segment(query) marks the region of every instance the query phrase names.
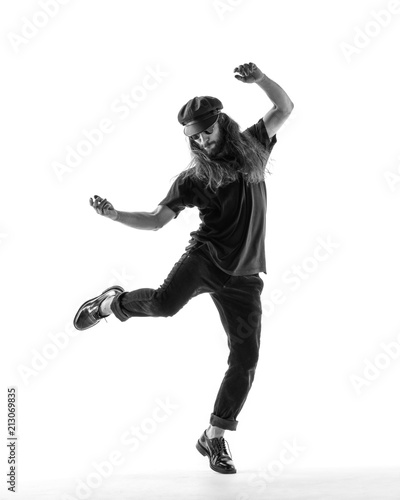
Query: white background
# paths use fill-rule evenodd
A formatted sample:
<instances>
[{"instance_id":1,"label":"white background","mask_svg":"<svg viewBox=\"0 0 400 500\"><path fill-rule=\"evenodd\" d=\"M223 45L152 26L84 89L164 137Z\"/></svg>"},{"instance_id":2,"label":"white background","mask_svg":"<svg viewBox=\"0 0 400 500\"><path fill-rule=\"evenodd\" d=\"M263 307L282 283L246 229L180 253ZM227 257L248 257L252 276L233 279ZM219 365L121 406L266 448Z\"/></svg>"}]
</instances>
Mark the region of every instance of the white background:
<instances>
[{"instance_id":1,"label":"white background","mask_svg":"<svg viewBox=\"0 0 400 500\"><path fill-rule=\"evenodd\" d=\"M200 222L195 209L188 209L159 232L136 231L97 216L87 201L95 193L108 198L118 210L152 210L166 194L173 179L188 164L190 152L176 117L180 107L197 94L219 96L225 111L245 129L257 121L272 107L268 97L255 85L246 85L234 79L233 68L251 60L285 89L295 104L293 116L279 133L270 166L273 173L268 179L267 262L263 300L264 313L261 355L254 385L241 415L237 432L226 434L238 468L262 468L279 455L284 440L296 441L303 450L291 468L398 466L400 412L398 402L399 358L383 356L382 343L400 342L399 296L400 248L398 219L400 187L395 176L400 166L398 132L400 112L398 58L400 13L391 15L384 28L376 24L373 13L388 9L390 2L357 0L315 1L244 0L240 2L186 1L72 1L61 6L56 14L25 43L12 42L10 33L21 36L26 21L38 20L43 9L38 1L22 0L1 4L1 198L3 209L0 216L2 443L1 462L6 465L6 387L18 386L19 442L19 481L71 477L71 487L116 449L124 459L115 472L131 474L141 470L194 469L207 466L193 446L207 424L226 366L227 352L226 337L209 296L196 297L173 318L137 318L122 324L114 318L78 335L70 326L78 306L115 282L129 289L160 286ZM65 163L68 146L73 149L105 118L115 127L78 165L59 176L53 162ZM169 416L150 430L134 452L120 438L130 428L150 421L160 399L175 405ZM113 109L113 103L142 84L150 69L164 75L125 119ZM374 33L363 40L366 46L345 57L343 42L356 47L357 29ZM312 260L321 239L336 244L323 262ZM292 276L296 265L306 273L296 289L284 277ZM364 377L367 361L382 363L371 382ZM350 378L355 374L367 381L358 393ZM272 307L271 292L280 289L283 302ZM65 347L55 348L54 337L64 338Z\"/></svg>"}]
</instances>

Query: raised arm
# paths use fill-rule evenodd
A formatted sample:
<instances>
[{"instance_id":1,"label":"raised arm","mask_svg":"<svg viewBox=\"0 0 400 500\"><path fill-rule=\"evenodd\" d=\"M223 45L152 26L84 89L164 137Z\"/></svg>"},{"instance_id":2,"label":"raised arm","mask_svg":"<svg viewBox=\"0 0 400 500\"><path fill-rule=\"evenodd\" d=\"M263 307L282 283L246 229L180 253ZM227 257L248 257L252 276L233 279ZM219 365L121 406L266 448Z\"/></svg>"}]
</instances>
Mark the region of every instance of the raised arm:
<instances>
[{"instance_id":1,"label":"raised arm","mask_svg":"<svg viewBox=\"0 0 400 500\"><path fill-rule=\"evenodd\" d=\"M99 214L105 217L136 229L149 230L157 230L162 228L166 224L174 218L176 214L171 209L164 205L159 205L156 209L151 212L125 212L116 210L108 200L95 195L94 199L90 198L89 203L95 210Z\"/></svg>"},{"instance_id":2,"label":"raised arm","mask_svg":"<svg viewBox=\"0 0 400 500\"><path fill-rule=\"evenodd\" d=\"M238 66L234 70L235 73L240 73L234 77L245 83L256 83L267 95L274 105L265 115L263 119L269 137L272 138L290 115L294 107L294 104L284 90L276 83L265 75L255 64L250 62L250 63Z\"/></svg>"}]
</instances>

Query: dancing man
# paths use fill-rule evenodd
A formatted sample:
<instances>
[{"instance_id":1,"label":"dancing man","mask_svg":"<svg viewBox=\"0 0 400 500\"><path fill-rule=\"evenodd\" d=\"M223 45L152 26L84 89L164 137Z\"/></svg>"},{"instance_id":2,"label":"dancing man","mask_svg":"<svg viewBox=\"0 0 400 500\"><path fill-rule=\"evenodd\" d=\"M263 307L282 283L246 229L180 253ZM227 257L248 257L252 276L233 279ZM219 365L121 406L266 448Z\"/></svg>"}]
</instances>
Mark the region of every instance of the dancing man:
<instances>
[{"instance_id":1,"label":"dancing man","mask_svg":"<svg viewBox=\"0 0 400 500\"><path fill-rule=\"evenodd\" d=\"M268 158L276 141L276 133L293 110L293 103L283 89L268 77L252 62L235 67L233 76L241 82L258 85L266 94L273 105L259 121L242 132L236 122L222 111L223 105L219 99L209 96L194 97L179 110L178 119L189 142L191 158L189 166L177 176L166 196L153 212L125 212L117 210L108 200L96 195L90 199L90 204L98 214L136 229L157 230L163 227L187 207L198 207L201 222L198 230L190 233L191 238L184 252L159 289L143 288L128 292L119 286L112 286L96 297L85 302L79 309L74 320L75 329L85 330L97 324L101 319L113 314L122 322L134 317L169 317L174 315L192 298L202 293L209 293L218 311L226 334L229 351L228 367L215 400L208 427L196 443L197 450L209 459L210 469L223 474L235 473L236 469L224 435L225 430L235 431L238 424L237 418L245 402L253 382L259 354L262 309L260 296L263 288L263 281L259 274L266 273L265 246L266 189L265 176Z\"/></svg>"}]
</instances>

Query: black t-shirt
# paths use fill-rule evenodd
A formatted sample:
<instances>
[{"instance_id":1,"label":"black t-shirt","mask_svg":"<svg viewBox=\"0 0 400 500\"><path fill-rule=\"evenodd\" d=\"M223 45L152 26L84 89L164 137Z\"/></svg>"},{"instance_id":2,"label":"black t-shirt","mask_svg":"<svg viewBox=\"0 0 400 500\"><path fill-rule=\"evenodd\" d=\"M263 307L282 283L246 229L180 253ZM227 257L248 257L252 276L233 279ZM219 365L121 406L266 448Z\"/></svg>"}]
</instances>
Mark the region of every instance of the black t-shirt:
<instances>
[{"instance_id":1,"label":"black t-shirt","mask_svg":"<svg viewBox=\"0 0 400 500\"><path fill-rule=\"evenodd\" d=\"M265 225L267 198L265 182L247 184L240 174L239 179L219 189L214 193L197 180L191 177L184 178L181 173L172 185L167 195L159 204L167 206L177 214L175 219L185 207L198 207L201 223L198 230L190 233L191 239L186 249L206 243L211 259L217 266L228 274L233 276L255 274L261 272L266 273L265 252ZM266 148L267 158L277 140L275 135L270 140L262 118L257 123L246 130L260 142Z\"/></svg>"}]
</instances>

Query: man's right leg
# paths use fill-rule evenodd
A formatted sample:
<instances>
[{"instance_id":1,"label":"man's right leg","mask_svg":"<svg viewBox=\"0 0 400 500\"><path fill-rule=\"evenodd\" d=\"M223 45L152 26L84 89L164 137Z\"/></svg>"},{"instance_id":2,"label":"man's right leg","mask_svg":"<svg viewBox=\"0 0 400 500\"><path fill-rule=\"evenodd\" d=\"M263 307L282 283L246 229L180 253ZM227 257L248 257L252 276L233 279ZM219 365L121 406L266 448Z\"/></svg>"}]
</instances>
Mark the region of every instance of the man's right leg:
<instances>
[{"instance_id":1,"label":"man's right leg","mask_svg":"<svg viewBox=\"0 0 400 500\"><path fill-rule=\"evenodd\" d=\"M124 321L132 317L167 317L172 316L178 312L189 300L200 293L211 292L213 289L213 278L209 264L205 258L198 251L198 249L191 249L184 254L174 266L162 285L158 289L144 288L122 293L111 299L108 305L117 318Z\"/></svg>"},{"instance_id":2,"label":"man's right leg","mask_svg":"<svg viewBox=\"0 0 400 500\"><path fill-rule=\"evenodd\" d=\"M162 316L166 317L174 315L193 297L201 293L210 292L219 287L226 279L226 274L219 270L215 271L208 258L200 248L188 250L175 265L164 282L157 290L148 288L108 295L99 300L99 296L86 303L79 310L74 323L79 325L80 319L88 316L85 308L92 308L92 314L97 318L106 316L113 312L118 319L125 321L131 317ZM91 324L85 325L85 329L98 323L99 319Z\"/></svg>"}]
</instances>

